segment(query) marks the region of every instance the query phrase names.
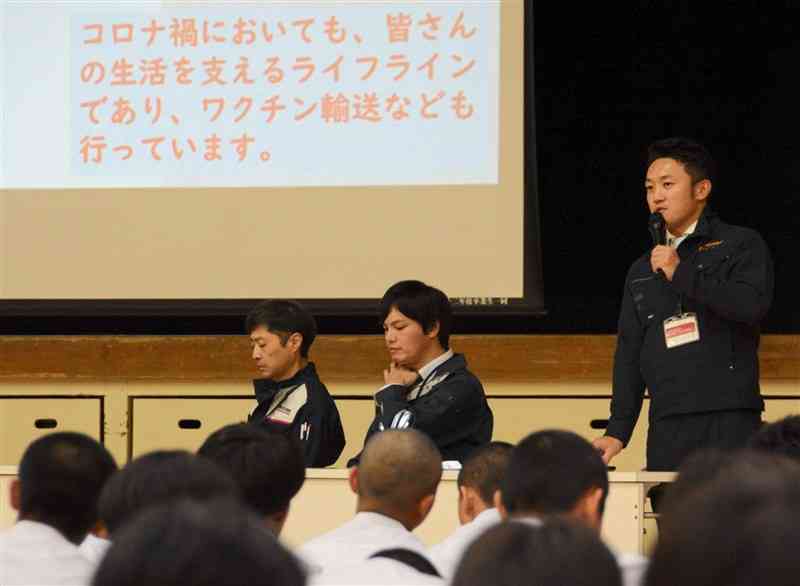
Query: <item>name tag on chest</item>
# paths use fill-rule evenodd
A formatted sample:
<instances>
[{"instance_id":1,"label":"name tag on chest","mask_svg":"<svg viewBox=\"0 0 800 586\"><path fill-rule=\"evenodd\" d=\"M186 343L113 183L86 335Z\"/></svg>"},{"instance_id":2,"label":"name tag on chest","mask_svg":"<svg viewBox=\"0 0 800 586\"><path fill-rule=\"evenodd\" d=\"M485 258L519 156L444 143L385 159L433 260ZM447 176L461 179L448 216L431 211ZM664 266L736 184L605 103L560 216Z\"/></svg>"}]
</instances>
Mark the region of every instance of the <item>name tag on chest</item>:
<instances>
[{"instance_id":1,"label":"name tag on chest","mask_svg":"<svg viewBox=\"0 0 800 586\"><path fill-rule=\"evenodd\" d=\"M697 316L692 313L685 313L680 315L671 317L664 321L664 328L666 347L672 348L699 341L700 337Z\"/></svg>"}]
</instances>

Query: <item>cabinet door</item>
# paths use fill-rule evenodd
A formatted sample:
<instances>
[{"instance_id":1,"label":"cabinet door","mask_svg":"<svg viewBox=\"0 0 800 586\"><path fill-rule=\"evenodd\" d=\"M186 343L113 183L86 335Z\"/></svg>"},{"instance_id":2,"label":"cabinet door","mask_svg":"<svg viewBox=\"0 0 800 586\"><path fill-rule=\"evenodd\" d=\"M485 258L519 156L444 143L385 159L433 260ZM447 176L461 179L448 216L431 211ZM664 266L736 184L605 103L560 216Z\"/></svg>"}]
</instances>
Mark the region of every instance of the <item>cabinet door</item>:
<instances>
[{"instance_id":1,"label":"cabinet door","mask_svg":"<svg viewBox=\"0 0 800 586\"><path fill-rule=\"evenodd\" d=\"M246 421L249 413L256 404L254 398L226 397L172 397L144 398L132 397L131 402L131 433L130 456L134 457L154 450L175 449L182 449L195 452L212 432L226 425Z\"/></svg>"},{"instance_id":2,"label":"cabinet door","mask_svg":"<svg viewBox=\"0 0 800 586\"><path fill-rule=\"evenodd\" d=\"M69 431L80 432L100 441L102 436L102 398L98 397L0 397L0 466L7 465L17 466L26 447L34 440L52 432Z\"/></svg>"},{"instance_id":3,"label":"cabinet door","mask_svg":"<svg viewBox=\"0 0 800 586\"><path fill-rule=\"evenodd\" d=\"M494 440L516 443L533 432L548 429L562 429L572 431L590 441L604 433L604 429L593 429L591 424L593 420L608 420L610 398L606 397L527 397L493 398L489 397L489 403L494 415ZM615 458L612 463L618 471L638 471L643 469L645 464L645 441L649 400L645 400L636 429L627 448Z\"/></svg>"}]
</instances>

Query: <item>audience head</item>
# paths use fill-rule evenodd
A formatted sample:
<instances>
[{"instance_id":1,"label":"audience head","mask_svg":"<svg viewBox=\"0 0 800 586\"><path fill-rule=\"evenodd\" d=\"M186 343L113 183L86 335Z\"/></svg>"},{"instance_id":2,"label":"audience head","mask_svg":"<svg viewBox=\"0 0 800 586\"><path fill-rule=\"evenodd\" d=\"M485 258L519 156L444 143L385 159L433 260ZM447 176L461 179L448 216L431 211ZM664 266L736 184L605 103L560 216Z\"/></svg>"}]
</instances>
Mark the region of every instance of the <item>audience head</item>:
<instances>
[{"instance_id":1,"label":"audience head","mask_svg":"<svg viewBox=\"0 0 800 586\"><path fill-rule=\"evenodd\" d=\"M660 535L646 578L647 586L664 586L678 584L690 586L743 586L753 584L769 584L773 586L795 585L800 571L800 558L796 553L800 540L800 464L783 456L742 451L703 485L685 493L682 500L671 498L662 511L659 530Z\"/></svg>"},{"instance_id":2,"label":"audience head","mask_svg":"<svg viewBox=\"0 0 800 586\"><path fill-rule=\"evenodd\" d=\"M291 499L298 493L305 480L305 465L302 450L294 437L270 432L257 426L246 424L234 424L223 427L211 434L198 451L198 455L209 459L230 473L239 486L244 502L258 514L276 534L280 533L288 514Z\"/></svg>"},{"instance_id":3,"label":"audience head","mask_svg":"<svg viewBox=\"0 0 800 586\"><path fill-rule=\"evenodd\" d=\"M542 516L567 514L577 518L599 531L608 490L608 479L607 470L598 451L585 439L569 431L555 430L546 430L529 435L513 449L502 484L498 506L502 516Z\"/></svg>"},{"instance_id":4,"label":"audience head","mask_svg":"<svg viewBox=\"0 0 800 586\"><path fill-rule=\"evenodd\" d=\"M694 491L703 489L739 457L739 453L734 451L709 448L696 451L684 460L679 469L677 477L673 483L661 485L664 491L664 500L663 509L670 509L673 502L679 505L687 499Z\"/></svg>"},{"instance_id":5,"label":"audience head","mask_svg":"<svg viewBox=\"0 0 800 586\"><path fill-rule=\"evenodd\" d=\"M98 522L98 499L104 485L118 467L108 451L95 440L83 434L70 432L60 432L47 435L32 442L25 451L18 468L18 479L11 484L11 503L19 512L19 519L39 522L53 527L73 543L80 543L86 535Z\"/></svg>"},{"instance_id":6,"label":"audience head","mask_svg":"<svg viewBox=\"0 0 800 586\"><path fill-rule=\"evenodd\" d=\"M189 498L202 501L220 498L239 499L239 492L234 480L214 463L185 451L154 451L132 460L110 479L100 496L99 509L100 517L109 533L116 539L116 533L122 526L145 508L182 498Z\"/></svg>"},{"instance_id":7,"label":"audience head","mask_svg":"<svg viewBox=\"0 0 800 586\"><path fill-rule=\"evenodd\" d=\"M538 586L620 586L622 582L621 573L616 559L593 530L574 520L552 518L540 527L514 521L494 526L481 535L465 552L457 569L452 584L456 586L521 586L530 584Z\"/></svg>"},{"instance_id":8,"label":"audience head","mask_svg":"<svg viewBox=\"0 0 800 586\"><path fill-rule=\"evenodd\" d=\"M751 439L749 446L756 450L785 455L800 462L800 415L792 415L773 423L765 424Z\"/></svg>"},{"instance_id":9,"label":"audience head","mask_svg":"<svg viewBox=\"0 0 800 586\"><path fill-rule=\"evenodd\" d=\"M357 467L352 469L350 477L351 488L358 496L358 510L382 513L399 521L411 531L423 522L433 505L441 473L442 460L438 449L426 435L415 430L386 430L373 436L366 444Z\"/></svg>"},{"instance_id":10,"label":"audience head","mask_svg":"<svg viewBox=\"0 0 800 586\"><path fill-rule=\"evenodd\" d=\"M92 582L93 586L237 586L248 584L267 586L305 586L305 576L298 560L277 541L274 536L254 514L231 502L212 502L200 503L185 500L148 509L120 531L101 563Z\"/></svg>"},{"instance_id":11,"label":"audience head","mask_svg":"<svg viewBox=\"0 0 800 586\"><path fill-rule=\"evenodd\" d=\"M459 490L459 519L462 524L468 523L484 510L493 507L495 494L500 488L513 447L510 443L496 441L477 449L465 460L459 473L457 481Z\"/></svg>"},{"instance_id":12,"label":"audience head","mask_svg":"<svg viewBox=\"0 0 800 586\"><path fill-rule=\"evenodd\" d=\"M443 351L449 349L449 338L452 326L452 311L449 299L443 292L420 281L409 280L396 283L387 290L380 303L380 318L385 334L385 340L390 352L392 361L410 368L417 369L424 365L432 353L434 358Z\"/></svg>"},{"instance_id":13,"label":"audience head","mask_svg":"<svg viewBox=\"0 0 800 586\"><path fill-rule=\"evenodd\" d=\"M293 301L283 300L273 300L260 303L246 317L246 329L252 344L252 357L264 378L280 381L290 378L303 366L308 356L309 350L316 336L317 328L313 316L301 305Z\"/></svg>"}]
</instances>

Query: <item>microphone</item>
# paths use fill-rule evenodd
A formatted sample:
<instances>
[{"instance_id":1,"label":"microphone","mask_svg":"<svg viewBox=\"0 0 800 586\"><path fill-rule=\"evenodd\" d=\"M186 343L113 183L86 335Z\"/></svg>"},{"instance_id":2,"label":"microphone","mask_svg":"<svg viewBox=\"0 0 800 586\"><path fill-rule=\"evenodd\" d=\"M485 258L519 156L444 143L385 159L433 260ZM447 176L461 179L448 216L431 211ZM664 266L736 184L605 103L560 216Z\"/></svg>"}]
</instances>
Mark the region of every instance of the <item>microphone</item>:
<instances>
[{"instance_id":1,"label":"microphone","mask_svg":"<svg viewBox=\"0 0 800 586\"><path fill-rule=\"evenodd\" d=\"M649 218L648 227L654 246L666 244L666 225L663 216L660 212L653 212Z\"/></svg>"},{"instance_id":2,"label":"microphone","mask_svg":"<svg viewBox=\"0 0 800 586\"><path fill-rule=\"evenodd\" d=\"M655 212L650 215L648 223L648 227L654 246L666 244L666 225L663 216L660 212ZM662 280L666 281L666 276L662 269L658 269L657 273Z\"/></svg>"}]
</instances>

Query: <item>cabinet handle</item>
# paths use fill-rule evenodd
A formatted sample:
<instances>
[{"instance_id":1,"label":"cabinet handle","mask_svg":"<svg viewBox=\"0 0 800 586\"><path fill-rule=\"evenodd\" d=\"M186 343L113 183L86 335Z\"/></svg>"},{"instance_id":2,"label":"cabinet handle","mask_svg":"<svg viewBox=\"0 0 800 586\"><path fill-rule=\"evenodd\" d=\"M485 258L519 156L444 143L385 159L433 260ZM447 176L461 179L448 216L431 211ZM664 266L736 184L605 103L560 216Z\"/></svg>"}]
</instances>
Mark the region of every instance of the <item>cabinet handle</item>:
<instances>
[{"instance_id":1,"label":"cabinet handle","mask_svg":"<svg viewBox=\"0 0 800 586\"><path fill-rule=\"evenodd\" d=\"M181 429L201 429L202 425L201 421L197 419L180 419L178 422L178 427Z\"/></svg>"}]
</instances>

